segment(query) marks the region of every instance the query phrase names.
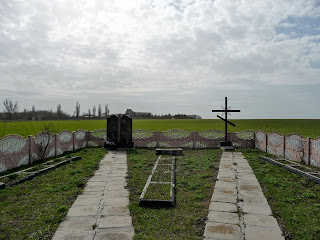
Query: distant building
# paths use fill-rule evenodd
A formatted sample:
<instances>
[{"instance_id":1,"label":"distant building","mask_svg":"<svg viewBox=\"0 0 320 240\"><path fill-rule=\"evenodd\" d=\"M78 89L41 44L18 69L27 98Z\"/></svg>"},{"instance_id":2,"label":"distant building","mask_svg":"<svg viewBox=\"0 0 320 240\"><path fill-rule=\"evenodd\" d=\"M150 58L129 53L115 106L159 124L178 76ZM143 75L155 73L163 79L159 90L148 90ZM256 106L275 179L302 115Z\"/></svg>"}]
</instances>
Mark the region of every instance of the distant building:
<instances>
[{"instance_id":1,"label":"distant building","mask_svg":"<svg viewBox=\"0 0 320 240\"><path fill-rule=\"evenodd\" d=\"M132 118L151 118L152 116L153 115L149 112L135 112L131 109L127 109L125 115L126 115Z\"/></svg>"},{"instance_id":2,"label":"distant building","mask_svg":"<svg viewBox=\"0 0 320 240\"><path fill-rule=\"evenodd\" d=\"M192 119L202 119L201 116L197 115L193 114L195 115L187 115L187 118Z\"/></svg>"}]
</instances>

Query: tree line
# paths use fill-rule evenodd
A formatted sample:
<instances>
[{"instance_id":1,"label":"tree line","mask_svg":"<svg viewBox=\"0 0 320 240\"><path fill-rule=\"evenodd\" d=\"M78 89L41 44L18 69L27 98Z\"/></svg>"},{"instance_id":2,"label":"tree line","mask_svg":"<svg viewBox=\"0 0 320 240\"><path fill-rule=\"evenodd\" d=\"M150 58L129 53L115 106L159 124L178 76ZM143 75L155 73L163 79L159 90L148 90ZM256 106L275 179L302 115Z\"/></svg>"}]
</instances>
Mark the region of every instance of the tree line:
<instances>
[{"instance_id":1,"label":"tree line","mask_svg":"<svg viewBox=\"0 0 320 240\"><path fill-rule=\"evenodd\" d=\"M81 103L77 102L75 108L74 113L71 115L63 111L61 104L57 105L57 111L49 110L36 110L35 104L33 105L31 111L25 108L21 111L19 111L18 101L15 102L9 99L5 99L3 102L4 107L4 111L0 115L0 119L8 121L17 120L59 120L78 119L76 120L85 119L100 119L109 115L108 105L105 105L104 112L100 103L97 108L94 104L92 111L90 107L87 112L80 113L80 104Z\"/></svg>"}]
</instances>

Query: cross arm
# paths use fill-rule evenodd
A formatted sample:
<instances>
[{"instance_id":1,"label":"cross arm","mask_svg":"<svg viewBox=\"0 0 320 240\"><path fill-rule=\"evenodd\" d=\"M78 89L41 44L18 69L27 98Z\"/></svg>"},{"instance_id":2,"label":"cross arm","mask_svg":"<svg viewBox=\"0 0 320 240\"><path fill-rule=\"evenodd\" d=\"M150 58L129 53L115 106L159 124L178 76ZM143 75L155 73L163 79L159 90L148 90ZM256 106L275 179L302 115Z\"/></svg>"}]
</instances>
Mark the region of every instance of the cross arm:
<instances>
[{"instance_id":1,"label":"cross arm","mask_svg":"<svg viewBox=\"0 0 320 240\"><path fill-rule=\"evenodd\" d=\"M225 110L212 110L212 112L225 112Z\"/></svg>"},{"instance_id":2,"label":"cross arm","mask_svg":"<svg viewBox=\"0 0 320 240\"><path fill-rule=\"evenodd\" d=\"M224 121L225 121L231 125L235 127L235 126L236 125L231 122L225 119L218 115L217 116L217 117Z\"/></svg>"},{"instance_id":3,"label":"cross arm","mask_svg":"<svg viewBox=\"0 0 320 240\"><path fill-rule=\"evenodd\" d=\"M240 112L240 110L212 110L212 112Z\"/></svg>"}]
</instances>

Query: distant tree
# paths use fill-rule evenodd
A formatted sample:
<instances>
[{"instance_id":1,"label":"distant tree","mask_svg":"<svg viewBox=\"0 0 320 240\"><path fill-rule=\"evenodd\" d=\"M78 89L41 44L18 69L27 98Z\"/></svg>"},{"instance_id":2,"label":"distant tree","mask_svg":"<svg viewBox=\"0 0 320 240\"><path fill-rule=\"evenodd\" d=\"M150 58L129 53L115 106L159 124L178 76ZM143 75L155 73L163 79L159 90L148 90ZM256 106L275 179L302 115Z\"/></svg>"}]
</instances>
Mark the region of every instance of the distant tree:
<instances>
[{"instance_id":1,"label":"distant tree","mask_svg":"<svg viewBox=\"0 0 320 240\"><path fill-rule=\"evenodd\" d=\"M109 104L105 105L105 114L106 118L109 116L109 112L108 105Z\"/></svg>"},{"instance_id":2,"label":"distant tree","mask_svg":"<svg viewBox=\"0 0 320 240\"><path fill-rule=\"evenodd\" d=\"M5 112L9 119L9 121L11 121L14 114L17 113L18 109L18 102L13 103L12 100L8 99L6 99L3 103L5 107Z\"/></svg>"},{"instance_id":3,"label":"distant tree","mask_svg":"<svg viewBox=\"0 0 320 240\"><path fill-rule=\"evenodd\" d=\"M89 108L88 111L88 115L90 119L91 116L91 109Z\"/></svg>"},{"instance_id":4,"label":"distant tree","mask_svg":"<svg viewBox=\"0 0 320 240\"><path fill-rule=\"evenodd\" d=\"M93 118L96 116L96 106L94 104L92 112Z\"/></svg>"},{"instance_id":5,"label":"distant tree","mask_svg":"<svg viewBox=\"0 0 320 240\"><path fill-rule=\"evenodd\" d=\"M60 119L62 114L61 106L59 103L57 106L57 119Z\"/></svg>"},{"instance_id":6,"label":"distant tree","mask_svg":"<svg viewBox=\"0 0 320 240\"><path fill-rule=\"evenodd\" d=\"M33 105L32 108L32 112L35 112L35 105Z\"/></svg>"},{"instance_id":7,"label":"distant tree","mask_svg":"<svg viewBox=\"0 0 320 240\"><path fill-rule=\"evenodd\" d=\"M80 105L77 101L76 105L76 109L75 112L77 120L79 119L80 111Z\"/></svg>"},{"instance_id":8,"label":"distant tree","mask_svg":"<svg viewBox=\"0 0 320 240\"><path fill-rule=\"evenodd\" d=\"M99 104L98 109L98 117L100 120L102 113L102 111L101 104Z\"/></svg>"}]
</instances>

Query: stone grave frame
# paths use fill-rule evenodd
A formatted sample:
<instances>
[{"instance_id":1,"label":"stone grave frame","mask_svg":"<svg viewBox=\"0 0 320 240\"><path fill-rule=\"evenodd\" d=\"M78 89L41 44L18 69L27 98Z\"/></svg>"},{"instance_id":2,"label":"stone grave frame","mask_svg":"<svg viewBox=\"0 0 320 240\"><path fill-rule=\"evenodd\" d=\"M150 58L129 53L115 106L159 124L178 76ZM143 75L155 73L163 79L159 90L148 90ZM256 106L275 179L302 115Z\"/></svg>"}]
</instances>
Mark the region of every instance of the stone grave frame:
<instances>
[{"instance_id":1,"label":"stone grave frame","mask_svg":"<svg viewBox=\"0 0 320 240\"><path fill-rule=\"evenodd\" d=\"M139 199L139 206L160 207L174 207L175 205L175 171L176 167L175 166L175 162L176 160L174 156L172 157L163 157L160 155L156 161L151 173L149 176L142 192ZM170 185L170 196L168 199L164 199L150 198L146 197L148 194L148 188L153 185L164 185L162 184L169 185ZM161 174L166 174L171 173L171 181L166 181L164 182L159 180L159 177L158 181L151 181L153 180L157 180L157 179L154 179L157 173L159 173L161 179ZM161 166L171 166L171 171L158 171ZM169 161L172 163L167 163Z\"/></svg>"}]
</instances>

